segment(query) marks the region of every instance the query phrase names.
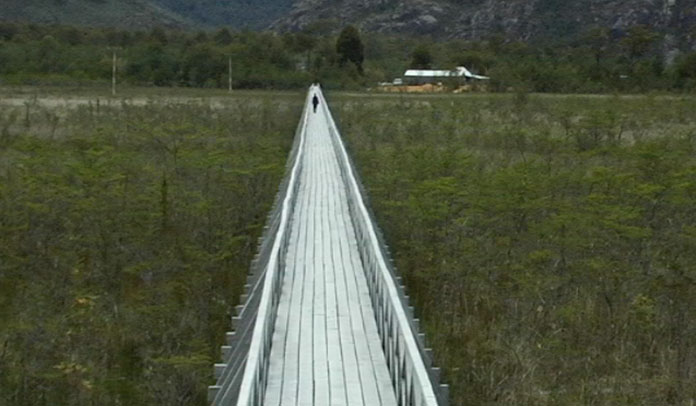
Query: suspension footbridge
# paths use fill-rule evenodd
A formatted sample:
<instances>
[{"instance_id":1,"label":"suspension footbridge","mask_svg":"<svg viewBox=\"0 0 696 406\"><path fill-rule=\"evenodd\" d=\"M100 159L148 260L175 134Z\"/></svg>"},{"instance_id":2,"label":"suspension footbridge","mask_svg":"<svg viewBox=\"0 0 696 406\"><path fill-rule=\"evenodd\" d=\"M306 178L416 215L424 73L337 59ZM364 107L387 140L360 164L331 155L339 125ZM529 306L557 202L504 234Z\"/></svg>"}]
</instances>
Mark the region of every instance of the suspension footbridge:
<instances>
[{"instance_id":1,"label":"suspension footbridge","mask_svg":"<svg viewBox=\"0 0 696 406\"><path fill-rule=\"evenodd\" d=\"M227 344L222 349L222 362L215 365L217 383L209 388L209 400L216 406L362 405L367 406L407 405L424 406L447 405L448 387L439 383L439 369L432 366L432 351L425 346L425 339L387 254L387 249L365 203L361 186L320 87L314 84L309 89L285 176L269 219L240 304L233 320L234 331L227 333ZM312 100L315 96L319 102L318 108L313 109Z\"/></svg>"}]
</instances>

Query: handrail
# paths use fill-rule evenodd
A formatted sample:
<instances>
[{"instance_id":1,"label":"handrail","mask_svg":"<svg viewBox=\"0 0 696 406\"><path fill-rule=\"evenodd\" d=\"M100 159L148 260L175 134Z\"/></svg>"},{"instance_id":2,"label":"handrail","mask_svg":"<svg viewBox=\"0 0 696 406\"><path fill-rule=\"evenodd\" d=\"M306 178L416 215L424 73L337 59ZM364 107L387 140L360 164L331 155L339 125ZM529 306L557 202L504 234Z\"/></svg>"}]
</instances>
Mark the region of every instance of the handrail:
<instances>
[{"instance_id":1,"label":"handrail","mask_svg":"<svg viewBox=\"0 0 696 406\"><path fill-rule=\"evenodd\" d=\"M312 93L310 88L305 106L300 134L301 139L298 153L291 172L288 188L288 193L283 202L279 226L270 255L264 282L262 294L251 343L239 392L237 406L251 406L263 403L268 365L273 331L280 292L281 278L284 266L281 250L285 249L289 222L296 195L296 191L301 165L307 120L307 107L309 98Z\"/></svg>"},{"instance_id":2,"label":"handrail","mask_svg":"<svg viewBox=\"0 0 696 406\"><path fill-rule=\"evenodd\" d=\"M229 346L223 346L224 364L216 364L217 384L210 387L209 394L214 406L255 406L263 404L266 388L272 339L285 268L285 254L290 233L290 221L297 197L311 97L317 95L328 123L331 142L335 151L347 197L351 220L353 224L377 325L398 405L403 406L446 406L448 402L448 386L439 384L439 368L432 368L431 350L425 348L423 334L418 334L419 322L413 316L402 287L392 268L387 249L365 202L361 183L319 86L314 84L309 89L288 164L288 172L281 186L267 224L257 258L252 265L252 272L235 319L237 332L227 334Z\"/></svg>"},{"instance_id":3,"label":"handrail","mask_svg":"<svg viewBox=\"0 0 696 406\"><path fill-rule=\"evenodd\" d=\"M410 321L403 304L395 281L390 271L374 225L364 201L358 181L346 149L323 94L317 90L322 105L328 120L333 144L339 158L339 165L346 185L350 213L358 240L358 245L365 270L379 332L399 405L434 406L447 403L447 399L439 400L425 362Z\"/></svg>"},{"instance_id":4,"label":"handrail","mask_svg":"<svg viewBox=\"0 0 696 406\"><path fill-rule=\"evenodd\" d=\"M235 333L228 333L237 343L233 354L223 354L225 364L219 364L223 369L216 385L210 387L209 396L215 406L235 404L241 406L259 405L263 402L270 349L285 265L284 259L289 229L289 222L296 198L302 164L303 149L308 116L309 97L313 94L312 87L308 90L291 157L289 175L279 191L276 207L269 218L268 233L263 240L256 260L257 274L251 276L253 286L246 286L250 291L243 300L244 304L239 306L239 314L234 319L240 322Z\"/></svg>"}]
</instances>

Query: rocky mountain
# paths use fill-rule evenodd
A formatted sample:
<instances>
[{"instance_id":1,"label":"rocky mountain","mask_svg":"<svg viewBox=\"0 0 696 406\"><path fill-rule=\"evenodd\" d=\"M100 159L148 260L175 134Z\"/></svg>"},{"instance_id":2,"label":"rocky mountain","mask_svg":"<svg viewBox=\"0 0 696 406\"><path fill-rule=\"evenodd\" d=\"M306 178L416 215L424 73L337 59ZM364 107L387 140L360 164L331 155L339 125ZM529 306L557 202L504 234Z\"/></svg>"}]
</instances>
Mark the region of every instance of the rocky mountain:
<instances>
[{"instance_id":1,"label":"rocky mountain","mask_svg":"<svg viewBox=\"0 0 696 406\"><path fill-rule=\"evenodd\" d=\"M147 29L154 26L159 26L172 28L196 26L196 22L179 13L174 12L149 0L1 0L0 11L0 21L31 22L46 24L65 24L85 26L101 26L134 29Z\"/></svg>"},{"instance_id":2,"label":"rocky mountain","mask_svg":"<svg viewBox=\"0 0 696 406\"><path fill-rule=\"evenodd\" d=\"M290 11L294 0L161 0L149 0L159 6L191 20L202 26L211 27L227 26L238 28L263 29L268 27L271 22L286 15Z\"/></svg>"},{"instance_id":3,"label":"rocky mountain","mask_svg":"<svg viewBox=\"0 0 696 406\"><path fill-rule=\"evenodd\" d=\"M498 35L508 39L543 40L578 38L590 28L599 27L610 29L613 36L621 36L626 29L639 24L648 26L661 36L666 54L671 49L694 49L696 45L696 0L2 0L0 20L11 20L131 28L149 28L156 25L169 27L208 28L227 26L235 28L270 29L281 31L297 31L317 24L336 32L348 23L356 25L363 31L395 34L428 35L437 38L483 39Z\"/></svg>"},{"instance_id":4,"label":"rocky mountain","mask_svg":"<svg viewBox=\"0 0 696 406\"><path fill-rule=\"evenodd\" d=\"M566 38L578 35L593 27L609 28L617 36L633 25L646 25L664 36L670 46L692 46L696 35L696 0L337 0L295 0L292 10L271 25L276 30L299 30L321 20L334 21L336 25L355 24L365 31L388 33L427 34L437 37L450 38L480 39L499 34L507 38L524 40Z\"/></svg>"},{"instance_id":5,"label":"rocky mountain","mask_svg":"<svg viewBox=\"0 0 696 406\"><path fill-rule=\"evenodd\" d=\"M67 24L87 26L109 26L130 29L149 29L155 26L196 29L214 28L224 26L238 28L265 29L275 20L287 14L292 7L292 0L0 0L0 21L11 21Z\"/></svg>"}]
</instances>

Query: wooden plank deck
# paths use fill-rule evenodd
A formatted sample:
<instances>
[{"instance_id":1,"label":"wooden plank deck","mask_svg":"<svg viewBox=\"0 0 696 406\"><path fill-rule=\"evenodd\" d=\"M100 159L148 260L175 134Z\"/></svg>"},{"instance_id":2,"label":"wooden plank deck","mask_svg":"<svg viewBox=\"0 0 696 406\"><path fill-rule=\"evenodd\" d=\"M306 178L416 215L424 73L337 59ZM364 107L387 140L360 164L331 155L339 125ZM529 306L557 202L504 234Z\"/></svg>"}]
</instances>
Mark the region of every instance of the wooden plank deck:
<instances>
[{"instance_id":1,"label":"wooden plank deck","mask_svg":"<svg viewBox=\"0 0 696 406\"><path fill-rule=\"evenodd\" d=\"M381 347L368 290L349 213L336 155L331 142L326 117L320 108L308 118L303 166L296 205L292 218L290 240L287 250L286 268L273 338L267 386L264 406L302 406L306 405L327 406L365 406L396 405L396 400Z\"/></svg>"}]
</instances>

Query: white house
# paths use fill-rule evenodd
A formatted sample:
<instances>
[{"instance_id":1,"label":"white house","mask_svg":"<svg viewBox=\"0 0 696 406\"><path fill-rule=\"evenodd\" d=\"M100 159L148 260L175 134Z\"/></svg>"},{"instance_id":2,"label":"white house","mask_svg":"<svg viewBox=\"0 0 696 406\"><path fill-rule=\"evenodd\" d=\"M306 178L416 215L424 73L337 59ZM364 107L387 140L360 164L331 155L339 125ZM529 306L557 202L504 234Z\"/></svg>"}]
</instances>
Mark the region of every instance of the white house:
<instances>
[{"instance_id":1,"label":"white house","mask_svg":"<svg viewBox=\"0 0 696 406\"><path fill-rule=\"evenodd\" d=\"M465 66L459 66L452 70L423 70L409 69L404 74L404 78L407 82L414 83L426 83L453 78L460 78L466 80L486 80L491 79L488 77L471 73Z\"/></svg>"}]
</instances>

